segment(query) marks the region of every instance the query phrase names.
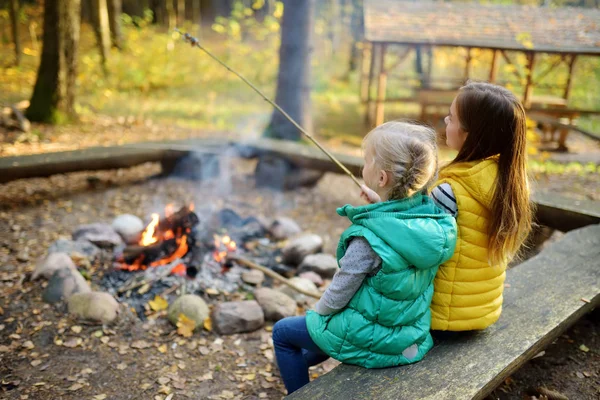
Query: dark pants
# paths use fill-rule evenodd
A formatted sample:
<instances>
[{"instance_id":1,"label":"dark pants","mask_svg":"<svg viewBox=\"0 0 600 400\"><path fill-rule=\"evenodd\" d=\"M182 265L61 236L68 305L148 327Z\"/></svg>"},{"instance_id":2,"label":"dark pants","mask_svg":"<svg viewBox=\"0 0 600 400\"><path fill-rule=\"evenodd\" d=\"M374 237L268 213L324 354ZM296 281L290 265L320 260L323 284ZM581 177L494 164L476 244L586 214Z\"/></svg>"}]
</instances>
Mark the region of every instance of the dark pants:
<instances>
[{"instance_id":1,"label":"dark pants","mask_svg":"<svg viewBox=\"0 0 600 400\"><path fill-rule=\"evenodd\" d=\"M313 341L308 332L305 317L289 317L281 320L276 323L273 328L273 342L275 350L275 355L282 379L289 394L309 383L308 367L321 363L329 358Z\"/></svg>"}]
</instances>

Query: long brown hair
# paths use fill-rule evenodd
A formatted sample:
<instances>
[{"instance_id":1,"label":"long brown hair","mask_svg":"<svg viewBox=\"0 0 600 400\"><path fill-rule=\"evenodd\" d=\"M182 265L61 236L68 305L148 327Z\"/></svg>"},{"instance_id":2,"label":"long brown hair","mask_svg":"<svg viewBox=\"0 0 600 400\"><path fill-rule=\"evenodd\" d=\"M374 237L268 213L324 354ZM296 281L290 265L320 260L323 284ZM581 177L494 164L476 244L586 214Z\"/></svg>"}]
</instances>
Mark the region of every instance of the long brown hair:
<instances>
[{"instance_id":1,"label":"long brown hair","mask_svg":"<svg viewBox=\"0 0 600 400\"><path fill-rule=\"evenodd\" d=\"M488 231L489 237L488 253L491 266L507 261L515 255L531 229L533 209L530 201L526 167L526 118L523 106L513 93L502 87L488 83L470 82L460 89L456 101L456 106L461 128L468 135L458 154L451 164L485 159L494 156L498 156L498 171L490 210L492 216Z\"/></svg>"}]
</instances>

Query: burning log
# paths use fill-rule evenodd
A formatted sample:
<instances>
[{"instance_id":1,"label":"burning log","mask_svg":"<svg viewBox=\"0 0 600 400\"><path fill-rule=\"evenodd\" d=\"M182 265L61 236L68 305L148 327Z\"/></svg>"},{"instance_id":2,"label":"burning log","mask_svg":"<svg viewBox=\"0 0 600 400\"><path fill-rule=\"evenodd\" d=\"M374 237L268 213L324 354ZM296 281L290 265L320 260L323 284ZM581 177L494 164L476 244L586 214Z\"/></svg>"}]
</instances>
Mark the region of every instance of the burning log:
<instances>
[{"instance_id":1,"label":"burning log","mask_svg":"<svg viewBox=\"0 0 600 400\"><path fill-rule=\"evenodd\" d=\"M173 214L170 207L165 210L165 217L158 222L157 230L158 236L168 239L171 234L175 236L176 237L189 233L194 226L199 223L199 218L190 207L185 206Z\"/></svg>"}]
</instances>

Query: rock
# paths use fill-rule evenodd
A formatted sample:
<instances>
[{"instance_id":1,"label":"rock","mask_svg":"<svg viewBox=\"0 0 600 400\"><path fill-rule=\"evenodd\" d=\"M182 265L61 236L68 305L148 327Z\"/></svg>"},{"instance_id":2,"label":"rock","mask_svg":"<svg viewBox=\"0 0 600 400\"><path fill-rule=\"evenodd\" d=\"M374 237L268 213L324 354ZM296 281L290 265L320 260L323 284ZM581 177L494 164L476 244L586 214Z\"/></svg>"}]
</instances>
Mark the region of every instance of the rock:
<instances>
[{"instance_id":1,"label":"rock","mask_svg":"<svg viewBox=\"0 0 600 400\"><path fill-rule=\"evenodd\" d=\"M70 268L76 271L77 267L67 253L50 253L47 257L38 263L35 270L32 275L32 280L35 280L41 277L46 279L50 279L55 272L62 269L66 268Z\"/></svg>"},{"instance_id":2,"label":"rock","mask_svg":"<svg viewBox=\"0 0 600 400\"><path fill-rule=\"evenodd\" d=\"M119 304L111 295L105 292L88 292L86 293L77 293L72 295L68 300L68 309L69 313L74 315L78 318L103 323L109 323L115 320L118 314Z\"/></svg>"},{"instance_id":3,"label":"rock","mask_svg":"<svg viewBox=\"0 0 600 400\"><path fill-rule=\"evenodd\" d=\"M56 270L50 279L47 286L42 295L42 298L44 302L52 304L61 301L68 300L73 295L77 293L83 293L92 292L88 284L82 276L76 269L68 268Z\"/></svg>"},{"instance_id":4,"label":"rock","mask_svg":"<svg viewBox=\"0 0 600 400\"><path fill-rule=\"evenodd\" d=\"M100 254L101 250L95 245L86 240L79 240L75 241L68 239L58 239L48 248L48 253L66 253L72 256L74 252L75 253L83 254L90 259L94 259Z\"/></svg>"},{"instance_id":5,"label":"rock","mask_svg":"<svg viewBox=\"0 0 600 400\"><path fill-rule=\"evenodd\" d=\"M203 299L197 295L187 294L178 298L169 306L168 313L168 319L173 325L177 324L180 314L184 314L188 318L195 322L195 327L202 326L205 320L209 315L209 308Z\"/></svg>"},{"instance_id":6,"label":"rock","mask_svg":"<svg viewBox=\"0 0 600 400\"><path fill-rule=\"evenodd\" d=\"M111 226L114 231L118 233L127 244L137 244L141 238L141 234L144 230L145 226L142 220L138 217L134 215L128 214L123 214L116 217L113 221Z\"/></svg>"},{"instance_id":7,"label":"rock","mask_svg":"<svg viewBox=\"0 0 600 400\"><path fill-rule=\"evenodd\" d=\"M289 218L285 217L277 217L272 223L269 227L269 233L277 240L285 240L298 234L302 232L302 230L297 223L293 220Z\"/></svg>"},{"instance_id":8,"label":"rock","mask_svg":"<svg viewBox=\"0 0 600 400\"><path fill-rule=\"evenodd\" d=\"M242 280L247 283L255 286L259 285L264 281L265 275L263 272L258 270L252 269L253 270L243 272L241 276Z\"/></svg>"},{"instance_id":9,"label":"rock","mask_svg":"<svg viewBox=\"0 0 600 400\"><path fill-rule=\"evenodd\" d=\"M299 276L301 278L307 279L314 283L317 287L323 285L323 280L320 275L312 271L305 271L307 272L300 273Z\"/></svg>"},{"instance_id":10,"label":"rock","mask_svg":"<svg viewBox=\"0 0 600 400\"><path fill-rule=\"evenodd\" d=\"M86 240L100 247L114 247L122 244L124 242L116 231L109 225L105 223L95 223L93 224L83 225L78 227L72 234L73 240Z\"/></svg>"},{"instance_id":11,"label":"rock","mask_svg":"<svg viewBox=\"0 0 600 400\"><path fill-rule=\"evenodd\" d=\"M256 300L263 310L266 320L273 321L277 321L283 318L296 315L297 306L296 301L289 296L279 291L266 287L255 290L254 295Z\"/></svg>"},{"instance_id":12,"label":"rock","mask_svg":"<svg viewBox=\"0 0 600 400\"><path fill-rule=\"evenodd\" d=\"M16 261L22 262L24 263L29 261L30 259L29 253L25 252L22 252L18 254L16 258L18 260Z\"/></svg>"},{"instance_id":13,"label":"rock","mask_svg":"<svg viewBox=\"0 0 600 400\"><path fill-rule=\"evenodd\" d=\"M220 334L227 335L237 333L250 332L261 328L264 324L264 314L262 308L255 300L250 301L241 301L220 303L214 308L211 316L213 325L216 331Z\"/></svg>"},{"instance_id":14,"label":"rock","mask_svg":"<svg viewBox=\"0 0 600 400\"><path fill-rule=\"evenodd\" d=\"M278 290L283 293L294 299L298 304L308 304L312 301L310 296L306 296L286 285L279 288ZM299 277L295 277L288 280L297 287L304 290L310 292L314 292L318 297L321 294L314 283L307 279Z\"/></svg>"},{"instance_id":15,"label":"rock","mask_svg":"<svg viewBox=\"0 0 600 400\"><path fill-rule=\"evenodd\" d=\"M332 278L338 270L338 264L336 258L329 254L321 253L317 254L313 254L306 256L300 265L298 271L299 273L311 271L316 273L323 278Z\"/></svg>"},{"instance_id":16,"label":"rock","mask_svg":"<svg viewBox=\"0 0 600 400\"><path fill-rule=\"evenodd\" d=\"M306 234L291 240L282 250L283 263L295 266L300 265L307 255L318 253L322 250L323 242L322 238L315 234Z\"/></svg>"}]
</instances>

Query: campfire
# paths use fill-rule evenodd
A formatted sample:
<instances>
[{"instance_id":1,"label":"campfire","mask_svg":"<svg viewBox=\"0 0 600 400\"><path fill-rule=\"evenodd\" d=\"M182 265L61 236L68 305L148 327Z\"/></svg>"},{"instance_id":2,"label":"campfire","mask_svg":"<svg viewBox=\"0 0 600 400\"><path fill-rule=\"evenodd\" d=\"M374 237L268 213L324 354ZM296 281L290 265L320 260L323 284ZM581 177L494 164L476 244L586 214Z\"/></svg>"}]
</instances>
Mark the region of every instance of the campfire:
<instances>
[{"instance_id":1,"label":"campfire","mask_svg":"<svg viewBox=\"0 0 600 400\"><path fill-rule=\"evenodd\" d=\"M217 212L196 212L193 204L181 207L176 212L173 204L168 204L162 213L153 213L149 222L141 234L137 243L114 253L115 269L104 277L104 286L122 299L127 298L128 303L138 310L138 314L143 311L140 307L151 298L175 287L185 285L188 292L202 291L231 293L237 290L242 283L241 276L244 269L232 260L232 256L242 255L264 265L274 267L279 264L278 259L280 249L271 242L265 229L255 217L243 218L231 209L224 209Z\"/></svg>"},{"instance_id":2,"label":"campfire","mask_svg":"<svg viewBox=\"0 0 600 400\"><path fill-rule=\"evenodd\" d=\"M155 267L170 264L177 260L184 260L190 252L189 236L193 227L199 223L199 219L195 213L193 203L175 212L172 204L168 204L165 208L163 217L153 212L151 221L142 233L139 243L125 248L122 255L118 259L121 263L118 268L129 271L144 270L150 267ZM186 264L182 262L173 267L172 273L181 275L187 272ZM218 254L224 253L223 259L227 253L220 250Z\"/></svg>"}]
</instances>

